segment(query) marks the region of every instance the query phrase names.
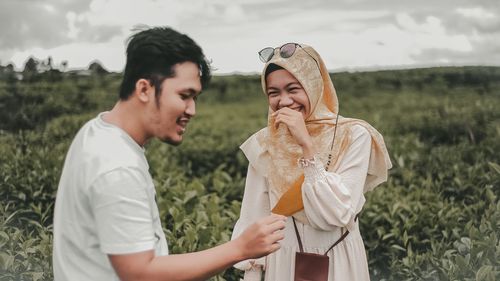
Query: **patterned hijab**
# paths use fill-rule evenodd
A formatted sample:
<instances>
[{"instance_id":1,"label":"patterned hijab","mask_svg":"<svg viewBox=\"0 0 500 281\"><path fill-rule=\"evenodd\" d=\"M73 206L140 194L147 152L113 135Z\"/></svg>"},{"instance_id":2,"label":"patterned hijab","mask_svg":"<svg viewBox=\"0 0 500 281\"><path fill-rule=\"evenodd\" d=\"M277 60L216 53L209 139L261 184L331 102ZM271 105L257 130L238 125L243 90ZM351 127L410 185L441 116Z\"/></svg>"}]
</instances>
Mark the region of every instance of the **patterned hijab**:
<instances>
[{"instance_id":1,"label":"patterned hijab","mask_svg":"<svg viewBox=\"0 0 500 281\"><path fill-rule=\"evenodd\" d=\"M351 127L356 124L362 125L369 131L372 137L372 146L367 178L365 184L364 191L366 192L383 182L387 180L387 172L392 166L383 138L379 132L363 120L340 117L336 123L339 106L336 92L326 67L320 56L312 47L300 44L290 58L281 58L278 48L274 50L274 55L266 64L262 73L261 80L263 90L266 94L266 70L270 64L278 65L292 74L301 84L309 98L311 111L305 120L306 127L311 137L319 157L329 171L335 172L351 142ZM274 111L269 106L268 119L268 127L256 133L257 141L266 155L266 168L270 192L278 198L287 200L281 203L292 210L277 212L286 215L291 215L297 213L303 208L300 189L303 181L303 172L296 162L302 155L302 150L283 123L276 129L273 125L275 120L271 115ZM333 149L332 144L334 132L337 127ZM327 166L329 153L332 155L332 160ZM297 214L298 219L304 216ZM258 157L252 159L262 159Z\"/></svg>"}]
</instances>

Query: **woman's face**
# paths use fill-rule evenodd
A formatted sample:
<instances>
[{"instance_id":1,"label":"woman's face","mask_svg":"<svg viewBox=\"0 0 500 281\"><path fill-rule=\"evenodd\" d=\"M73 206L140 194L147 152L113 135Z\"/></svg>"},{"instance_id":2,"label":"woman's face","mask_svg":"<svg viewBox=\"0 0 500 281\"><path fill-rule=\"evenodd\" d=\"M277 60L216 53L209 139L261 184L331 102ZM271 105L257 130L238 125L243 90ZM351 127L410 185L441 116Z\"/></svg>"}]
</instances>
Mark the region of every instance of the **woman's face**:
<instances>
[{"instance_id":1,"label":"woman's face","mask_svg":"<svg viewBox=\"0 0 500 281\"><path fill-rule=\"evenodd\" d=\"M310 112L310 102L307 93L297 79L290 73L286 70L280 69L272 72L266 77L266 90L269 104L273 111L276 111L284 107L287 107L302 113L304 119L306 119Z\"/></svg>"}]
</instances>

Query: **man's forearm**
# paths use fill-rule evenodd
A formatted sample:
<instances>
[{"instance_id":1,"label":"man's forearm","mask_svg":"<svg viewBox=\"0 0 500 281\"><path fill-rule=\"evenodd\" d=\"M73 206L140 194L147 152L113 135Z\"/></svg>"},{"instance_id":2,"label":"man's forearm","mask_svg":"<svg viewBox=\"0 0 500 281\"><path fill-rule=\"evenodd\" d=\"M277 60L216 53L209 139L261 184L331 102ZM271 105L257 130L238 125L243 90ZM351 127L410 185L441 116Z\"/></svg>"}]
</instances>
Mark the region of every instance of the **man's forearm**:
<instances>
[{"instance_id":1,"label":"man's forearm","mask_svg":"<svg viewBox=\"0 0 500 281\"><path fill-rule=\"evenodd\" d=\"M286 217L273 214L261 219L250 226L236 239L216 247L199 252L166 256L160 256L156 257L153 250L137 253L121 255L109 255L110 261L114 269L122 281L150 280L157 281L178 281L205 280L213 276L228 267L242 260L261 257L280 249L279 241L284 238L283 230L285 226Z\"/></svg>"},{"instance_id":2,"label":"man's forearm","mask_svg":"<svg viewBox=\"0 0 500 281\"><path fill-rule=\"evenodd\" d=\"M172 281L183 280L206 280L243 259L242 255L238 251L238 247L234 246L235 240L206 250L198 252L183 254L156 257L147 265L145 280Z\"/></svg>"}]
</instances>

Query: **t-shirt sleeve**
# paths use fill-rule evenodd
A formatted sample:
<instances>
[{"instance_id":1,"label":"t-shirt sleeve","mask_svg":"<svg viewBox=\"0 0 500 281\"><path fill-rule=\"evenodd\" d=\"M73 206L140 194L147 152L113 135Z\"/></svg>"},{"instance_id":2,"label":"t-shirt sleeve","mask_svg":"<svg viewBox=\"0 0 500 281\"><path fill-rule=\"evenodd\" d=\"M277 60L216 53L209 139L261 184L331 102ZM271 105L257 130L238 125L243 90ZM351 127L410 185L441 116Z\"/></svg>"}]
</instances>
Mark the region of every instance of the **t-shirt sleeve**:
<instances>
[{"instance_id":1,"label":"t-shirt sleeve","mask_svg":"<svg viewBox=\"0 0 500 281\"><path fill-rule=\"evenodd\" d=\"M154 201L154 187L148 185L142 174L138 169L125 167L113 170L97 178L90 187L89 192L91 205L96 223L97 229L97 233L101 251L107 254L124 254L152 250L156 239L154 232L151 201Z\"/></svg>"}]
</instances>

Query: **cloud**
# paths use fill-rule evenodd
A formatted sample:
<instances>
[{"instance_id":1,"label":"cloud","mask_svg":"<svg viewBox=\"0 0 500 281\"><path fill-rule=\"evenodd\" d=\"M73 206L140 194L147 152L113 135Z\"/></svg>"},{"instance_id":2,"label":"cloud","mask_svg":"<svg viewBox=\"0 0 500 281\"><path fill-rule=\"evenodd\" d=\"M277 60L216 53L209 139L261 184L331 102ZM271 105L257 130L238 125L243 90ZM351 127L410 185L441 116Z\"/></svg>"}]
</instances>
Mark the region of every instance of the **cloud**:
<instances>
[{"instance_id":1,"label":"cloud","mask_svg":"<svg viewBox=\"0 0 500 281\"><path fill-rule=\"evenodd\" d=\"M491 5L491 1L481 1L472 6L466 4L447 10L441 10L435 13L441 23L442 35L435 40L441 39L441 45L437 44L433 46L427 46L420 48L419 52L411 56L417 63L436 65L441 63L456 65L500 65L500 5ZM420 19L425 18L421 14Z\"/></svg>"},{"instance_id":2,"label":"cloud","mask_svg":"<svg viewBox=\"0 0 500 281\"><path fill-rule=\"evenodd\" d=\"M454 11L454 15L459 15L454 17L450 16L449 19L450 27L457 27L454 29L457 33L459 28L461 30L465 30L469 33L475 33L473 32L484 33L500 33L500 7L496 10L487 10L482 7L473 7L471 8L458 8Z\"/></svg>"},{"instance_id":3,"label":"cloud","mask_svg":"<svg viewBox=\"0 0 500 281\"><path fill-rule=\"evenodd\" d=\"M49 47L57 45L64 41L66 38L65 34L67 30L64 28L66 22L64 14L59 12L57 8L51 5L34 2L8 0L0 2L0 34L0 48L5 49L22 49L29 46L34 46Z\"/></svg>"},{"instance_id":4,"label":"cloud","mask_svg":"<svg viewBox=\"0 0 500 281\"><path fill-rule=\"evenodd\" d=\"M478 57L483 55L472 55L478 51L489 55L493 50L484 47L484 34L476 31L476 38L465 29L454 29L450 20L461 20L455 11L454 3L463 4L468 2L460 0L435 3L425 0L410 3L406 2L382 0L376 3L372 1L343 1L339 2L305 1L300 2L280 1L268 3L256 2L241 4L245 12L245 20L217 27L218 22L206 21L203 30L193 26L188 26L189 34L199 41L221 72L230 72L232 68L244 71L258 71L262 66L255 53L265 46L278 46L286 42L300 42L309 44L316 48L323 57L330 69L376 66L397 66L418 65L430 63L434 65L451 61L457 64L473 63L474 59L468 58L466 54ZM199 23L212 16L196 15Z\"/></svg>"},{"instance_id":5,"label":"cloud","mask_svg":"<svg viewBox=\"0 0 500 281\"><path fill-rule=\"evenodd\" d=\"M70 12L65 15L68 21L68 30L67 37L71 39L71 42L80 42L101 43L110 41L113 37L122 35L123 31L121 26L103 23L98 25L92 23L86 18L81 15L82 14L78 15L73 12Z\"/></svg>"},{"instance_id":6,"label":"cloud","mask_svg":"<svg viewBox=\"0 0 500 281\"><path fill-rule=\"evenodd\" d=\"M87 18L79 16L89 11L91 1L69 0L33 1L22 0L18 1L10 0L0 2L0 47L2 49L24 50L36 47L43 48L51 48L62 45L72 43L76 41L83 42L104 42L121 33L121 27L116 25L98 24L92 24Z\"/></svg>"},{"instance_id":7,"label":"cloud","mask_svg":"<svg viewBox=\"0 0 500 281\"><path fill-rule=\"evenodd\" d=\"M424 49L419 53L414 56L415 60L416 60L423 64L433 65L440 64L463 65L493 65L500 66L500 43L498 42L499 38L498 34L493 35L483 36L471 40L471 50L452 50L445 48L432 48Z\"/></svg>"},{"instance_id":8,"label":"cloud","mask_svg":"<svg viewBox=\"0 0 500 281\"><path fill-rule=\"evenodd\" d=\"M278 46L287 42L305 43L315 47L322 56L330 69L378 66L418 65L426 63L452 62L458 64L480 63L489 64L495 62L486 58L497 58L500 45L500 7L497 0L479 0L472 3L468 0L427 0L411 1L389 0L340 0L336 1L320 0L303 1L295 0L146 0L47 0L43 1L7 0L0 3L0 58L4 63L10 59L19 65L22 56L34 54L40 57L51 57L69 60L70 66L86 66L92 59L99 59L108 69L120 71L123 67L125 42L134 26L141 24L152 26L167 25L187 34L202 46L207 56L219 70L215 73L226 73L234 71L251 72L259 71L262 65L257 56L257 51L268 46Z\"/></svg>"},{"instance_id":9,"label":"cloud","mask_svg":"<svg viewBox=\"0 0 500 281\"><path fill-rule=\"evenodd\" d=\"M86 68L92 61L96 60L100 61L105 68L114 71L122 71L125 60L125 43L120 37L114 37L112 40L104 43L70 43L48 49L42 48L31 48L23 51L19 51L13 54L11 59L19 69L22 69L26 60L29 56L33 56L38 59L44 59L51 55L55 66L59 65L63 61L68 61L68 66L70 69L79 68Z\"/></svg>"},{"instance_id":10,"label":"cloud","mask_svg":"<svg viewBox=\"0 0 500 281\"><path fill-rule=\"evenodd\" d=\"M118 0L93 0L90 5L89 10L79 16L81 21L85 21L92 25L97 26L107 25L110 26L121 26L123 31L128 32L136 25L141 24L154 26L163 25L168 25L173 26L178 24L178 18L183 12L184 4L179 1L170 0L154 1Z\"/></svg>"}]
</instances>

